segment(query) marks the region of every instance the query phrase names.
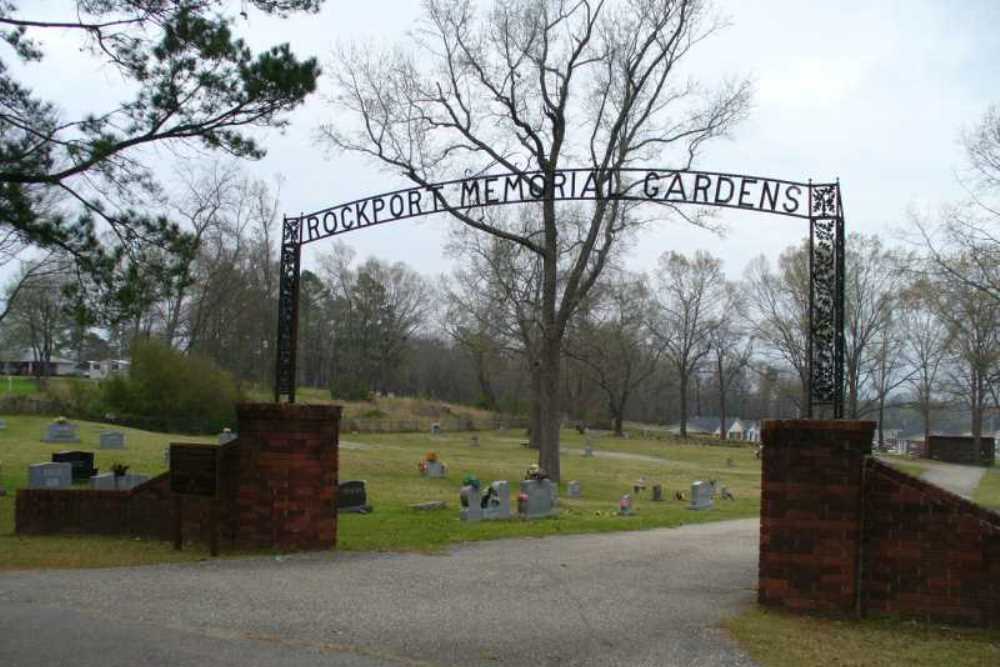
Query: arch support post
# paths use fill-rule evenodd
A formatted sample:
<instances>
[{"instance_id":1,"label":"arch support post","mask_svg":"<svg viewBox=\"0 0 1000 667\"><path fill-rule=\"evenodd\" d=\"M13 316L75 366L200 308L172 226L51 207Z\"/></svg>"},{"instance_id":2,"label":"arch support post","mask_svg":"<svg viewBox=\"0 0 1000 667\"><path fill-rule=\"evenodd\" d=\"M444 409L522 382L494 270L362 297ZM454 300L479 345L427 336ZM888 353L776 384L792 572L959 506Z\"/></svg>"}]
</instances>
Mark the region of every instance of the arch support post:
<instances>
[{"instance_id":1,"label":"arch support post","mask_svg":"<svg viewBox=\"0 0 1000 667\"><path fill-rule=\"evenodd\" d=\"M809 239L809 323L808 362L809 382L806 413L809 418L823 416L839 419L844 417L844 376L845 256L844 218L839 183L809 185L810 232Z\"/></svg>"},{"instance_id":2,"label":"arch support post","mask_svg":"<svg viewBox=\"0 0 1000 667\"><path fill-rule=\"evenodd\" d=\"M296 360L301 247L300 238L301 218L290 218L286 216L283 221L280 254L275 380L274 390L276 403L281 401L282 396L286 396L289 403L295 403L296 375Z\"/></svg>"}]
</instances>

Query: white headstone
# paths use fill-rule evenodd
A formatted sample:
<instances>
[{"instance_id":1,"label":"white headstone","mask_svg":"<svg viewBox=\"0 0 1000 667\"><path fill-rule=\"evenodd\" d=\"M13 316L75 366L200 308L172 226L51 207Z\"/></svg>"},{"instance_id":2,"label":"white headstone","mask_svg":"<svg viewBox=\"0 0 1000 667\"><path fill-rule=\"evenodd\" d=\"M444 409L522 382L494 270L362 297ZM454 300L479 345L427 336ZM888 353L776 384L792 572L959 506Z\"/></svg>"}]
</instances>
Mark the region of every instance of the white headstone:
<instances>
[{"instance_id":1,"label":"white headstone","mask_svg":"<svg viewBox=\"0 0 1000 667\"><path fill-rule=\"evenodd\" d=\"M502 480L492 482L486 496L486 506L482 508L482 518L487 520L504 519L508 519L512 517L511 506L510 490L508 482Z\"/></svg>"},{"instance_id":2,"label":"white headstone","mask_svg":"<svg viewBox=\"0 0 1000 667\"><path fill-rule=\"evenodd\" d=\"M571 497L582 497L582 487L580 481L572 480L567 484L568 494Z\"/></svg>"},{"instance_id":3,"label":"white headstone","mask_svg":"<svg viewBox=\"0 0 1000 667\"><path fill-rule=\"evenodd\" d=\"M446 472L446 466L439 461L427 461L425 464L425 470L424 472L425 476L432 478L441 478L445 476Z\"/></svg>"},{"instance_id":4,"label":"white headstone","mask_svg":"<svg viewBox=\"0 0 1000 667\"><path fill-rule=\"evenodd\" d=\"M122 491L131 489L138 485L148 481L149 477L145 475L129 473L116 477L113 472L107 472L90 477L90 485L93 490L117 490Z\"/></svg>"},{"instance_id":5,"label":"white headstone","mask_svg":"<svg viewBox=\"0 0 1000 667\"><path fill-rule=\"evenodd\" d=\"M467 485L460 490L460 518L465 521L477 522L481 520L483 515L478 487Z\"/></svg>"},{"instance_id":6,"label":"white headstone","mask_svg":"<svg viewBox=\"0 0 1000 667\"><path fill-rule=\"evenodd\" d=\"M238 434L226 429L218 437L218 445L224 445L237 439L238 438Z\"/></svg>"},{"instance_id":7,"label":"white headstone","mask_svg":"<svg viewBox=\"0 0 1000 667\"><path fill-rule=\"evenodd\" d=\"M584 457L593 457L594 453L593 452L593 447L589 444L585 446L584 451Z\"/></svg>"},{"instance_id":8,"label":"white headstone","mask_svg":"<svg viewBox=\"0 0 1000 667\"><path fill-rule=\"evenodd\" d=\"M72 464L68 462L60 462L56 463L46 463L30 464L28 468L29 488L55 488L69 488L72 483Z\"/></svg>"},{"instance_id":9,"label":"white headstone","mask_svg":"<svg viewBox=\"0 0 1000 667\"><path fill-rule=\"evenodd\" d=\"M703 481L695 481L691 487L691 496L689 509L696 510L704 510L713 508L713 500L714 490L712 485Z\"/></svg>"}]
</instances>

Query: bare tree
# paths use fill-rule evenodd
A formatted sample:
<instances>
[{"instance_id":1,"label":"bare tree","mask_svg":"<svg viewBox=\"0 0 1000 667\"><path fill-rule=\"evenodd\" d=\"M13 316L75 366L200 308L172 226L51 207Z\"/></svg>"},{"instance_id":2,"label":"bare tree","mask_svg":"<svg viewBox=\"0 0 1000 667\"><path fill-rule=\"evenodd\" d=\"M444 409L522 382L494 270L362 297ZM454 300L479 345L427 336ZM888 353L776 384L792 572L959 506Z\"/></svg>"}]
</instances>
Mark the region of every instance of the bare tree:
<instances>
[{"instance_id":1,"label":"bare tree","mask_svg":"<svg viewBox=\"0 0 1000 667\"><path fill-rule=\"evenodd\" d=\"M722 299L718 308L718 319L710 334L710 338L719 395L720 436L724 440L727 436L727 396L735 381L742 376L749 364L754 350L754 338L748 332L743 291L740 285L727 282L721 292Z\"/></svg>"},{"instance_id":2,"label":"bare tree","mask_svg":"<svg viewBox=\"0 0 1000 667\"><path fill-rule=\"evenodd\" d=\"M893 253L885 248L878 237L850 234L847 240L845 287L845 354L846 414L848 418L857 419L864 411L861 403L865 389L862 384L873 377L870 364L877 355L871 349L889 325L893 303L896 298L900 273Z\"/></svg>"},{"instance_id":3,"label":"bare tree","mask_svg":"<svg viewBox=\"0 0 1000 667\"><path fill-rule=\"evenodd\" d=\"M940 391L939 384L941 371L949 349L948 331L934 308L933 292L925 275L918 279L904 295L902 305L904 309L901 326L906 331L906 348L904 353L912 372L908 380L923 421L924 441L929 437L932 426L932 410Z\"/></svg>"},{"instance_id":4,"label":"bare tree","mask_svg":"<svg viewBox=\"0 0 1000 667\"><path fill-rule=\"evenodd\" d=\"M560 375L563 336L575 309L600 276L616 240L629 231L623 200L617 196L626 186L620 169L645 159L671 160L677 167L689 167L705 142L724 133L744 115L750 95L747 82L727 84L717 91L706 91L677 75L693 47L718 28L703 0L505 0L480 13L472 0L424 0L426 18L416 39L420 57L403 51L376 54L371 46L341 53L335 68L337 112L352 121L355 132L328 125L323 133L334 146L370 156L421 187L429 187L441 174L482 173L497 166L521 177L538 174L544 183L539 216L523 227L498 226L466 209L446 208L452 217L471 227L509 241L538 258L541 265L540 354L534 372L540 415L539 464L559 479ZM584 162L596 172L594 204L583 210L583 219L569 220L554 196L559 169ZM567 248L573 249L569 265L561 277L560 266Z\"/></svg>"},{"instance_id":5,"label":"bare tree","mask_svg":"<svg viewBox=\"0 0 1000 667\"><path fill-rule=\"evenodd\" d=\"M1000 107L991 106L978 125L963 136L968 168L962 182L968 194L964 201L946 208L937 222L923 219L918 214L911 214L911 223L918 230L929 255L931 267L938 273L982 291L993 299L1000 301L1000 275L996 268L1000 262L1000 234L997 230L1000 219Z\"/></svg>"},{"instance_id":6,"label":"bare tree","mask_svg":"<svg viewBox=\"0 0 1000 667\"><path fill-rule=\"evenodd\" d=\"M967 404L971 415L971 431L977 447L982 434L983 418L1000 363L1000 304L983 290L973 286L966 280L946 277L934 283L933 295L936 312L948 328L953 358L951 366L950 379L954 395ZM973 282L979 280L974 260L955 258L948 261L959 273L968 274Z\"/></svg>"},{"instance_id":7,"label":"bare tree","mask_svg":"<svg viewBox=\"0 0 1000 667\"><path fill-rule=\"evenodd\" d=\"M645 277L613 275L606 283L598 285L591 293L590 304L581 310L568 337L567 354L580 363L589 379L599 387L604 396L615 435L622 436L625 414L631 398L641 385L658 369L663 350L650 326L653 315L651 298L644 284Z\"/></svg>"},{"instance_id":8,"label":"bare tree","mask_svg":"<svg viewBox=\"0 0 1000 667\"><path fill-rule=\"evenodd\" d=\"M679 384L680 424L680 437L687 437L687 428L689 381L698 368L701 361L712 350L712 333L718 325L718 311L723 297L724 279L721 268L721 261L701 250L691 259L673 252L665 253L659 258L656 299L657 303L654 327L657 336L665 347L667 358L676 372Z\"/></svg>"},{"instance_id":9,"label":"bare tree","mask_svg":"<svg viewBox=\"0 0 1000 667\"><path fill-rule=\"evenodd\" d=\"M752 261L747 270L745 280L751 313L750 318L754 325L753 333L768 355L781 366L792 369L798 378L800 390L797 401L800 413L804 410L806 394L808 390L809 285L808 248L805 244L788 248L779 256L777 273L773 272L763 255Z\"/></svg>"}]
</instances>

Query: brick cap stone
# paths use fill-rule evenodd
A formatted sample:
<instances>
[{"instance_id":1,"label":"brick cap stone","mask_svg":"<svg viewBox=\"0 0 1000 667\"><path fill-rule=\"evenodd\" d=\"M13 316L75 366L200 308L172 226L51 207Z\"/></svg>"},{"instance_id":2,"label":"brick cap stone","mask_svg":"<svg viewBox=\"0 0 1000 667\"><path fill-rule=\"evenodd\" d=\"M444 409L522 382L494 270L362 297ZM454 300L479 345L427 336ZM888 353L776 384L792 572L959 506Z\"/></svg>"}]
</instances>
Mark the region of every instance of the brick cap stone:
<instances>
[{"instance_id":1,"label":"brick cap stone","mask_svg":"<svg viewBox=\"0 0 1000 667\"><path fill-rule=\"evenodd\" d=\"M343 406L327 404L258 403L244 402L236 405L238 420L306 420L327 421L333 419L339 419Z\"/></svg>"}]
</instances>

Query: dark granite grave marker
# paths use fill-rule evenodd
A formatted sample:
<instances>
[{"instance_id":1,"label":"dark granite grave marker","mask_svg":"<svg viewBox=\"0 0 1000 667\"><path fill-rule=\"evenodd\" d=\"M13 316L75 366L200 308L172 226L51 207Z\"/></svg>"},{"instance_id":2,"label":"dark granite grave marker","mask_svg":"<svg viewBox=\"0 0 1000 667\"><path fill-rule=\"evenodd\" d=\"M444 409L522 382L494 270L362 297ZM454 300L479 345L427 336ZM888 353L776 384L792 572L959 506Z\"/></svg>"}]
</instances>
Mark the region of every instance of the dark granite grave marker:
<instances>
[{"instance_id":1,"label":"dark granite grave marker","mask_svg":"<svg viewBox=\"0 0 1000 667\"><path fill-rule=\"evenodd\" d=\"M372 511L372 506L367 504L366 482L361 480L349 480L339 484L336 499L336 505L338 512L368 513Z\"/></svg>"},{"instance_id":2,"label":"dark granite grave marker","mask_svg":"<svg viewBox=\"0 0 1000 667\"><path fill-rule=\"evenodd\" d=\"M59 463L70 463L72 467L72 482L88 481L92 476L97 474L97 470L94 466L94 453L82 451L64 451L52 454L51 461Z\"/></svg>"}]
</instances>

